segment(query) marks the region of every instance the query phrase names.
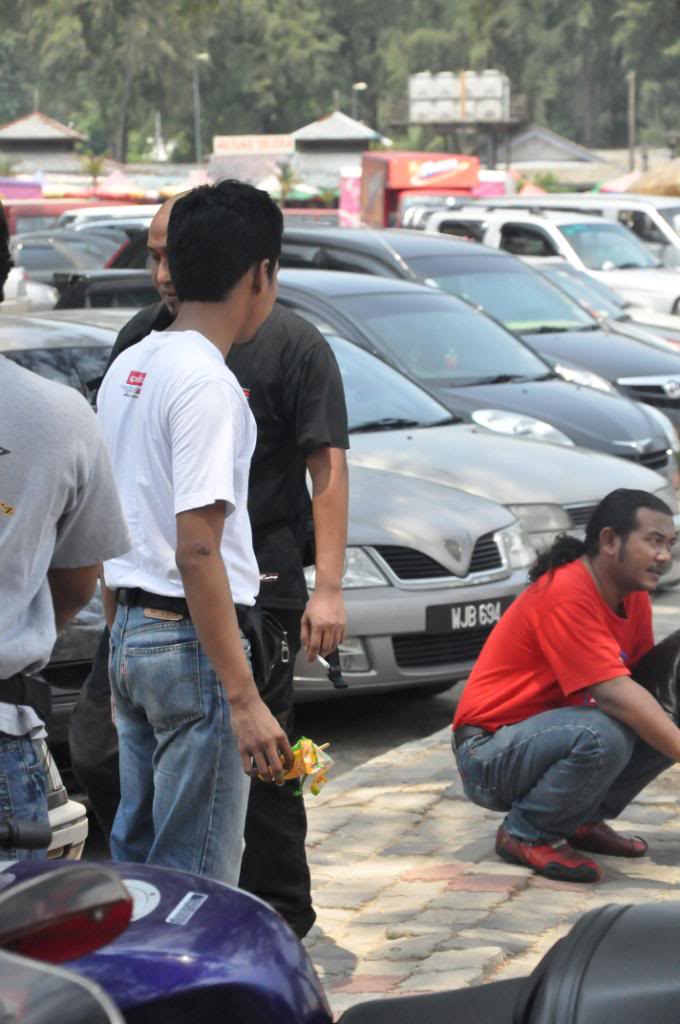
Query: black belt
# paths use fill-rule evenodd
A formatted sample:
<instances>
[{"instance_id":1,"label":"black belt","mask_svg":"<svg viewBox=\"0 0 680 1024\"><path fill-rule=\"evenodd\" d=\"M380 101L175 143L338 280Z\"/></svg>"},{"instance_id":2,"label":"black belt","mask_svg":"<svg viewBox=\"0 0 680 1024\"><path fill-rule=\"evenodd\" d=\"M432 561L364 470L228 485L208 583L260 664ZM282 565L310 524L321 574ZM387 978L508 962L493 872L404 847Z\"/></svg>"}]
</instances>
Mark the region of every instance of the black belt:
<instances>
[{"instance_id":1,"label":"black belt","mask_svg":"<svg viewBox=\"0 0 680 1024\"><path fill-rule=\"evenodd\" d=\"M140 606L152 609L173 612L177 614L181 614L183 618L191 618L186 598L152 594L140 588L119 588L116 592L117 603L128 606Z\"/></svg>"},{"instance_id":2,"label":"black belt","mask_svg":"<svg viewBox=\"0 0 680 1024\"><path fill-rule=\"evenodd\" d=\"M464 725L457 728L454 733L454 743L457 750L466 740L467 740L479 735L491 735L490 731L478 726L470 725Z\"/></svg>"},{"instance_id":3,"label":"black belt","mask_svg":"<svg viewBox=\"0 0 680 1024\"><path fill-rule=\"evenodd\" d=\"M16 706L27 706L33 709L44 719L49 716L51 708L51 692L49 683L43 678L38 676L30 676L23 673L18 673L4 680L0 680L0 702Z\"/></svg>"}]
</instances>

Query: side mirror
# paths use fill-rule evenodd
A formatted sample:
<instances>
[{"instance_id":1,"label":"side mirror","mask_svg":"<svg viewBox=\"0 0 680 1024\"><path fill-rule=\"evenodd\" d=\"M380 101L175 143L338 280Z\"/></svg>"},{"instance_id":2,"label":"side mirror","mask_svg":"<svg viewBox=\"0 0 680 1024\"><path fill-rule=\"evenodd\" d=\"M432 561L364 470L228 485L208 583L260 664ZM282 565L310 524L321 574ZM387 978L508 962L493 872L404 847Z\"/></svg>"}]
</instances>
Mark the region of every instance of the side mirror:
<instances>
[{"instance_id":1,"label":"side mirror","mask_svg":"<svg viewBox=\"0 0 680 1024\"><path fill-rule=\"evenodd\" d=\"M133 904L127 889L112 869L93 864L54 869L18 884L0 895L0 947L24 956L51 963L60 963L83 956L111 942L126 929L131 917Z\"/></svg>"}]
</instances>

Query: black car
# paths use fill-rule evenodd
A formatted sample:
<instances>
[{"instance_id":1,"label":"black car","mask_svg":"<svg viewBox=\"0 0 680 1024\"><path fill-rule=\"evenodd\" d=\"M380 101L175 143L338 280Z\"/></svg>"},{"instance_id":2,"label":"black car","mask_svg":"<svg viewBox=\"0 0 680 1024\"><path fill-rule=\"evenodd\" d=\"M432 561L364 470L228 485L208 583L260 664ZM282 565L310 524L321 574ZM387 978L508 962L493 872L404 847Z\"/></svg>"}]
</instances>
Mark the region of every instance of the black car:
<instances>
[{"instance_id":1,"label":"black car","mask_svg":"<svg viewBox=\"0 0 680 1024\"><path fill-rule=\"evenodd\" d=\"M104 269L70 274L55 274L54 284L61 292L54 309L111 308L121 308L136 309L158 301L158 294L147 271L141 270Z\"/></svg>"},{"instance_id":2,"label":"black car","mask_svg":"<svg viewBox=\"0 0 680 1024\"><path fill-rule=\"evenodd\" d=\"M15 264L25 268L31 278L52 285L55 272L70 273L102 267L115 253L121 244L120 240L105 233L99 234L92 232L83 233L62 229L55 229L50 231L32 232L14 235L10 241L10 250Z\"/></svg>"},{"instance_id":3,"label":"black car","mask_svg":"<svg viewBox=\"0 0 680 1024\"><path fill-rule=\"evenodd\" d=\"M391 363L435 396L453 412L488 429L530 439L577 445L630 459L670 475L674 469L668 437L655 411L619 396L572 384L559 377L541 357L498 323L469 304L450 295L415 284L365 275L287 270L279 276L279 300L314 323L325 333L343 336Z\"/></svg>"},{"instance_id":4,"label":"black car","mask_svg":"<svg viewBox=\"0 0 680 1024\"><path fill-rule=\"evenodd\" d=\"M539 274L510 254L471 242L418 231L286 227L281 263L285 267L344 270L419 282L463 298L480 307L532 345L566 379L606 391L614 390L661 410L676 426L680 426L680 354L601 326L586 310Z\"/></svg>"}]
</instances>

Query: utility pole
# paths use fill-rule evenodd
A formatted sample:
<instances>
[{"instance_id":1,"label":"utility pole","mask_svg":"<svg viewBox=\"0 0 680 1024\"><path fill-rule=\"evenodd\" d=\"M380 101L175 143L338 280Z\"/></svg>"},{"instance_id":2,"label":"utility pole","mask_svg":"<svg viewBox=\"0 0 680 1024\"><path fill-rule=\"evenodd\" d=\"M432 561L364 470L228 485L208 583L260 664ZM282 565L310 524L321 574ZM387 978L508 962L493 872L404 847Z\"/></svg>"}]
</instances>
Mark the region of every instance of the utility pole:
<instances>
[{"instance_id":1,"label":"utility pole","mask_svg":"<svg viewBox=\"0 0 680 1024\"><path fill-rule=\"evenodd\" d=\"M629 162L629 172L635 169L636 124L636 74L635 70L629 70L626 76L628 88L627 114L628 134Z\"/></svg>"}]
</instances>

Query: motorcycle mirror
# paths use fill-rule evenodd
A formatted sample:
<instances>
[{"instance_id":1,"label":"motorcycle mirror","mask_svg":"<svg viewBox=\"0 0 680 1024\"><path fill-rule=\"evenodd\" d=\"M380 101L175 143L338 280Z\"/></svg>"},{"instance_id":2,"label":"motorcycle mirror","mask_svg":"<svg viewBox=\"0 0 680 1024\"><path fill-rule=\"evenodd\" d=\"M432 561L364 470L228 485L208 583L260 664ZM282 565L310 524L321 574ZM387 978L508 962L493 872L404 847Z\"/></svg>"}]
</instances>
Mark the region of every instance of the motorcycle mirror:
<instances>
[{"instance_id":1,"label":"motorcycle mirror","mask_svg":"<svg viewBox=\"0 0 680 1024\"><path fill-rule=\"evenodd\" d=\"M50 963L60 963L83 956L109 943L124 931L130 921L133 905L129 893L115 872L109 868L93 864L54 869L18 884L0 895L0 947L30 958Z\"/></svg>"}]
</instances>

